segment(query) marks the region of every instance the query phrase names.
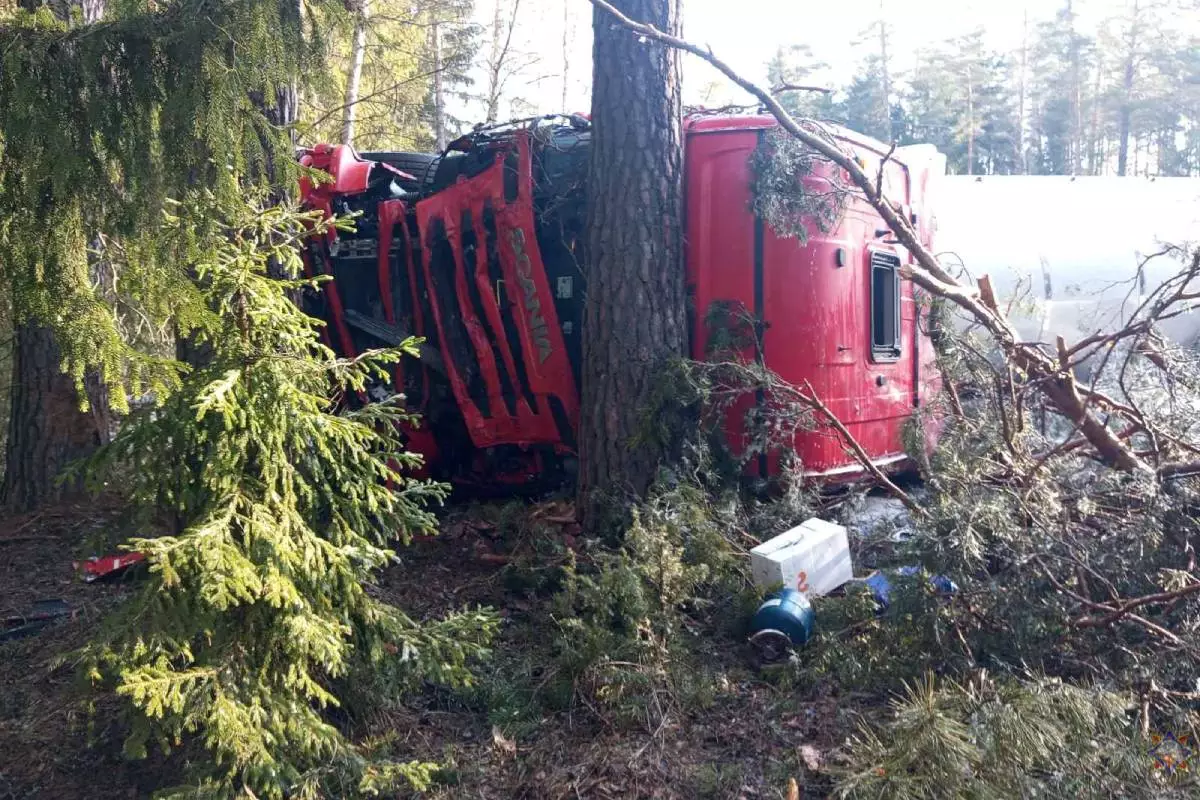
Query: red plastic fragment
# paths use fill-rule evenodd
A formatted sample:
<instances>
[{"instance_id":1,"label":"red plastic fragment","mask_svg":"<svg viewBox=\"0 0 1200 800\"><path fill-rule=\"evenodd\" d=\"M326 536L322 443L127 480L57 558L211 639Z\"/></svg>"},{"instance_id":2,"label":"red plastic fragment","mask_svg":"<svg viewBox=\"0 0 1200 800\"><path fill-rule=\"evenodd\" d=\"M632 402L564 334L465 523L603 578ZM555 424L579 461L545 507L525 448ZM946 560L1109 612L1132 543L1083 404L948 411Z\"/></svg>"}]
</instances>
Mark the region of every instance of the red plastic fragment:
<instances>
[{"instance_id":1,"label":"red plastic fragment","mask_svg":"<svg viewBox=\"0 0 1200 800\"><path fill-rule=\"evenodd\" d=\"M139 552L131 552L123 554L98 557L94 556L83 562L73 562L73 566L78 571L82 571L85 582L91 582L123 570L134 564L145 561L145 555Z\"/></svg>"}]
</instances>

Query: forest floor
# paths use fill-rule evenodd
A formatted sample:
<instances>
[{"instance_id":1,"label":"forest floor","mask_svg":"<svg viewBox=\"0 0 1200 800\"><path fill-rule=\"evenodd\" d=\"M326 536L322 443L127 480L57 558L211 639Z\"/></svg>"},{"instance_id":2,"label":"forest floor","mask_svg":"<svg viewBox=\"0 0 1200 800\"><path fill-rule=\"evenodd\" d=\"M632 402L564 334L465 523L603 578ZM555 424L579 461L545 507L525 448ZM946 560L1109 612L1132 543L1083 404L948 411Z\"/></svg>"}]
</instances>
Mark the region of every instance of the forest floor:
<instances>
[{"instance_id":1,"label":"forest floor","mask_svg":"<svg viewBox=\"0 0 1200 800\"><path fill-rule=\"evenodd\" d=\"M574 540L571 523L539 526L537 535L514 523L512 506L459 509L446 515L440 535L400 549L401 563L386 571L376 591L415 617L435 617L464 606L485 605L498 610L504 621L490 661L478 668L479 686L454 692L428 687L397 708L366 711L348 722L357 738L388 742L387 748L396 758L434 761L445 765L430 796L442 798L784 798L790 777L798 781L801 797L826 797L832 784L823 762L856 728L855 699L791 691L766 677L742 637L718 629L697 631L698 656L706 674L703 689L686 697L649 695L643 706L619 717L588 705L585 698L550 699L554 622L540 577ZM61 598L72 608L72 616L28 638L0 643L0 798L138 798L174 781L184 755L131 762L123 758L116 699L83 692L69 658L112 607L136 589L136 573L114 581L83 583L70 561L93 554L98 533L116 517L114 508L91 505L7 521L0 529L0 616L25 614L36 599ZM518 508L517 517L532 514L551 520L564 519L562 506Z\"/></svg>"}]
</instances>

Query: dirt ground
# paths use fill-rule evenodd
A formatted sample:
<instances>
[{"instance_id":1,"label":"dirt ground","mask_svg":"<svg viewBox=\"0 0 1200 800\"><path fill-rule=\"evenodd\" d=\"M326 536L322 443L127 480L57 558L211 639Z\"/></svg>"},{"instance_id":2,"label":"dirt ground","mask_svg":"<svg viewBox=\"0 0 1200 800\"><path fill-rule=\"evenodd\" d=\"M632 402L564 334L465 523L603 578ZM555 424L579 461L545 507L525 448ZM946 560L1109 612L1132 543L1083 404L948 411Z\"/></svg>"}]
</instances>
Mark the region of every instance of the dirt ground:
<instances>
[{"instance_id":1,"label":"dirt ground","mask_svg":"<svg viewBox=\"0 0 1200 800\"><path fill-rule=\"evenodd\" d=\"M714 638L703 658L718 671L717 689L700 704L667 700L643 721L617 723L582 706L554 712L513 699L500 709L480 698L487 692L449 692L430 687L398 708L364 713L353 722L355 736L394 736L390 749L396 757L435 761L445 766L430 797L452 798L785 798L789 778L796 778L801 797L824 797L831 787L822 762L855 727L855 717L836 697L795 695L764 679L745 647L731 638ZM0 616L25 614L35 600L62 598L73 615L29 638L0 643L0 800L11 798L140 798L178 777L179 762L155 756L139 762L123 759L117 700L85 691L68 658L112 607L136 589L136 578L86 584L76 576L70 561L93 553L88 544L115 516L114 509L92 505L6 521L0 528ZM478 509L449 514L441 535L400 550L401 563L385 572L377 591L416 617L436 616L465 605L489 605L505 618L492 660L478 670L481 685L494 697L529 671L536 673L547 641L545 598L515 579L512 562L530 543L504 540ZM576 531L564 523L561 534L568 542Z\"/></svg>"}]
</instances>

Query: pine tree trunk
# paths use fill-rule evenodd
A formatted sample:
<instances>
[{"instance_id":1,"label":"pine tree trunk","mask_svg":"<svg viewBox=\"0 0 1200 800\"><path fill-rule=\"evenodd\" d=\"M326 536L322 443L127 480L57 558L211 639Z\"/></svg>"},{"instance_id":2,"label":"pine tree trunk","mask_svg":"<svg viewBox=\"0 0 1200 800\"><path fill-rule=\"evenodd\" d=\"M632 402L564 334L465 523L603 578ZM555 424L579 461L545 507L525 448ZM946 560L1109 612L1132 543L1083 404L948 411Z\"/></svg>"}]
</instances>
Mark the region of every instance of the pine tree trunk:
<instances>
[{"instance_id":1,"label":"pine tree trunk","mask_svg":"<svg viewBox=\"0 0 1200 800\"><path fill-rule=\"evenodd\" d=\"M645 492L665 454L666 444L641 438L643 413L668 361L684 354L686 344L685 281L681 255L682 183L681 103L677 52L642 42L598 9L594 17L593 135L589 176L589 268L583 344L579 501L585 524L595 526L603 516L605 501L617 496L628 500ZM612 4L631 18L671 33L679 32L680 0L621 0Z\"/></svg>"},{"instance_id":2,"label":"pine tree trunk","mask_svg":"<svg viewBox=\"0 0 1200 800\"><path fill-rule=\"evenodd\" d=\"M49 328L24 323L15 328L10 416L4 477L0 487L0 504L9 514L30 511L46 503L59 500L79 487L58 484L57 479L68 464L93 452L108 435L101 428L105 421L103 414L82 411L73 379L60 371L60 351Z\"/></svg>"},{"instance_id":3,"label":"pine tree trunk","mask_svg":"<svg viewBox=\"0 0 1200 800\"><path fill-rule=\"evenodd\" d=\"M1132 117L1133 88L1136 71L1136 57L1139 3L1135 1L1132 12L1130 28L1126 41L1127 50L1122 85L1122 96L1119 114L1118 176L1126 176L1128 168L1129 145Z\"/></svg>"}]
</instances>

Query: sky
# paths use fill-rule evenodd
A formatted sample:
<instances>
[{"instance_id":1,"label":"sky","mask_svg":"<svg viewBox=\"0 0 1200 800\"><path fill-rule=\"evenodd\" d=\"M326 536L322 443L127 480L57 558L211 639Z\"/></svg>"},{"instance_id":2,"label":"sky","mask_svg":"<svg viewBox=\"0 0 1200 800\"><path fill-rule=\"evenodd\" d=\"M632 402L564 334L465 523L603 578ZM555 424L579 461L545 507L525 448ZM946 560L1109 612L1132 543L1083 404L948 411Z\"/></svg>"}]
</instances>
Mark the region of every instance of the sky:
<instances>
[{"instance_id":1,"label":"sky","mask_svg":"<svg viewBox=\"0 0 1200 800\"><path fill-rule=\"evenodd\" d=\"M759 81L765 80L767 61L780 45L809 44L817 58L831 65L830 82L844 84L867 49L875 47L874 40L858 49L852 45L879 16L881 6L891 28L889 46L894 71L901 72L912 63L915 50L983 26L989 45L1012 52L1020 46L1025 11L1031 28L1039 21L1052 18L1064 0L808 0L683 0L684 37L712 47L713 51L739 71ZM591 6L588 0L522 0L513 47L538 61L511 79L507 89L541 111L561 111L563 91L563 27L568 27L570 62L567 72L567 104L571 112L588 109L591 72ZM711 67L687 55L683 61L685 104L715 106L748 100L746 95L728 84ZM1127 0L1075 0L1084 26L1119 10ZM475 15L480 25L491 26L496 0L477 0Z\"/></svg>"}]
</instances>

